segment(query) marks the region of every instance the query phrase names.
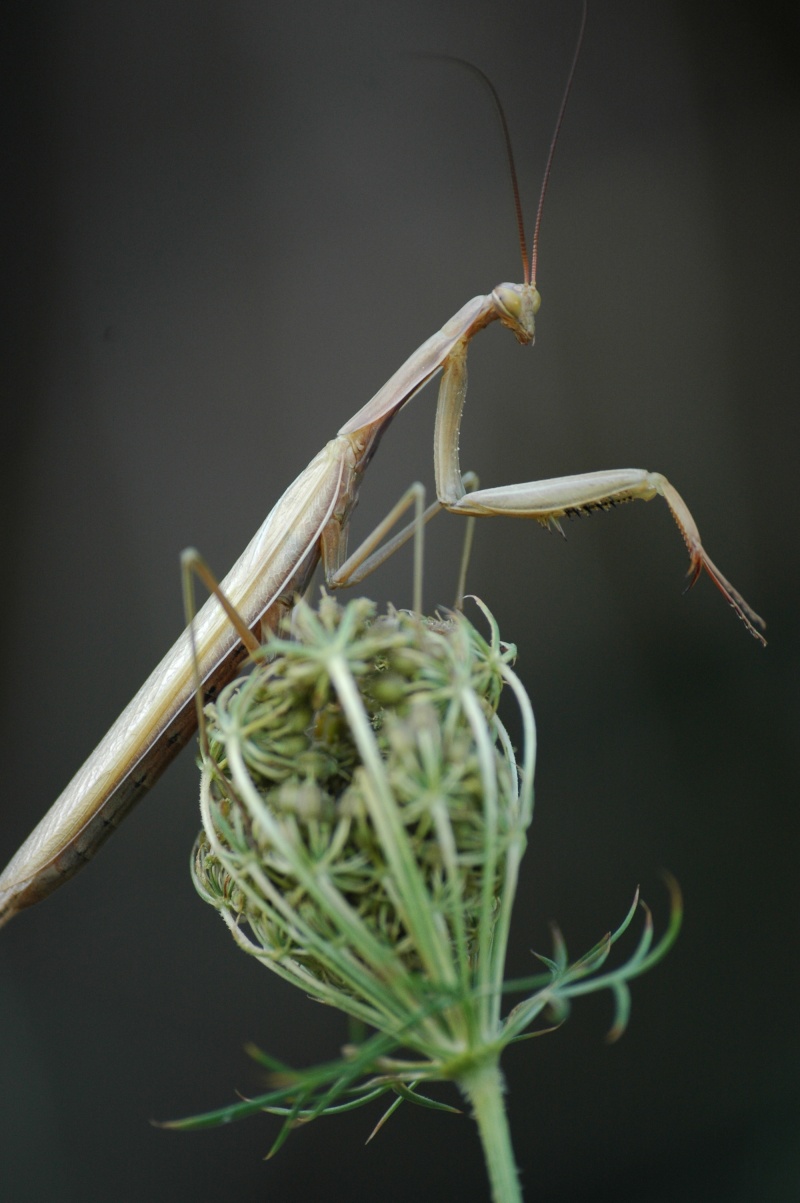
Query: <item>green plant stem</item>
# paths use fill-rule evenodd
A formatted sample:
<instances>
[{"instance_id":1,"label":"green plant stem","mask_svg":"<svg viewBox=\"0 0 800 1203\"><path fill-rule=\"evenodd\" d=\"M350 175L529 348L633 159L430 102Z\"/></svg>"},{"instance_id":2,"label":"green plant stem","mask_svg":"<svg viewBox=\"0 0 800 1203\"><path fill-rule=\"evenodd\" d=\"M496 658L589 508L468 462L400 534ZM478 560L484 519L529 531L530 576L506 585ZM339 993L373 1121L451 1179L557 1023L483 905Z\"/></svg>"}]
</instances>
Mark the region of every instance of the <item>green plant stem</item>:
<instances>
[{"instance_id":1,"label":"green plant stem","mask_svg":"<svg viewBox=\"0 0 800 1203\"><path fill-rule=\"evenodd\" d=\"M521 1203L522 1196L512 1148L504 1098L504 1079L500 1069L498 1056L482 1061L458 1080L459 1087L471 1104L473 1116L478 1126L490 1182L493 1203Z\"/></svg>"}]
</instances>

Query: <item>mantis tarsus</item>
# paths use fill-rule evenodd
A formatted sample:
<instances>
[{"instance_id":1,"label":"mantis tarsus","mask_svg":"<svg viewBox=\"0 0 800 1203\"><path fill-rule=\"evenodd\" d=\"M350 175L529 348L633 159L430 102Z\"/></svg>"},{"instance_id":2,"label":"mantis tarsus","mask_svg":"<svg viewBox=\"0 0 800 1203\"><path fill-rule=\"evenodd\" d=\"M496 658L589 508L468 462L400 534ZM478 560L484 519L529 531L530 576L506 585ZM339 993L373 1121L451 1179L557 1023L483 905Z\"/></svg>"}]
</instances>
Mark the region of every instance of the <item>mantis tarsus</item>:
<instances>
[{"instance_id":1,"label":"mantis tarsus","mask_svg":"<svg viewBox=\"0 0 800 1203\"><path fill-rule=\"evenodd\" d=\"M232 677L255 641L274 631L298 594L303 594L317 565L322 562L326 584L333 589L361 579L382 553L373 554L375 539L347 560L348 528L362 476L392 418L438 371L442 372L434 434L435 477L438 505L454 513L479 516L504 515L531 518L555 527L563 516L659 495L667 502L689 550L691 583L705 570L752 634L763 643L763 623L707 557L692 516L678 493L661 474L635 469L596 472L466 492L459 464L458 432L466 391L466 356L473 335L497 319L524 345L532 344L540 296L536 286L536 263L541 213L554 150L577 60L576 50L544 174L529 261L507 128L493 85L475 68L490 88L502 120L514 192L523 263L523 284L502 283L487 295L473 298L427 340L316 456L281 497L220 587L242 620L235 626L212 595L193 622L203 696L209 697ZM49 894L81 867L189 739L196 726L194 662L188 632L183 633L0 876L0 923Z\"/></svg>"}]
</instances>

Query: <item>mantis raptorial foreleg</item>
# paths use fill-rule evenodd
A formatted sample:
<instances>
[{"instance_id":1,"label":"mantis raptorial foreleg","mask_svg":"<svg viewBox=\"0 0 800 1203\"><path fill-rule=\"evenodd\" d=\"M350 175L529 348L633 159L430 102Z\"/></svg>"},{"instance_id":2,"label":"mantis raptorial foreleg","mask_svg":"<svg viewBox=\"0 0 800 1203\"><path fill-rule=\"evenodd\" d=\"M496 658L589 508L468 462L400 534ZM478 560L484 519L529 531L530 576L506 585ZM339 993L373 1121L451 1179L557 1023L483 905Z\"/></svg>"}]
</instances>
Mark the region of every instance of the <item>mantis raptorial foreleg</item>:
<instances>
[{"instance_id":1,"label":"mantis raptorial foreleg","mask_svg":"<svg viewBox=\"0 0 800 1203\"><path fill-rule=\"evenodd\" d=\"M452 351L444 370L439 393L434 440L434 456L438 499L449 512L479 517L500 516L535 519L545 526L560 528L560 518L612 507L626 501L652 499L659 495L665 500L681 532L690 556L689 588L705 570L748 629L763 645L766 641L758 628L765 624L715 565L704 549L696 523L681 496L662 474L639 469L606 470L464 492L459 463L459 432L467 385L467 344L465 340Z\"/></svg>"}]
</instances>

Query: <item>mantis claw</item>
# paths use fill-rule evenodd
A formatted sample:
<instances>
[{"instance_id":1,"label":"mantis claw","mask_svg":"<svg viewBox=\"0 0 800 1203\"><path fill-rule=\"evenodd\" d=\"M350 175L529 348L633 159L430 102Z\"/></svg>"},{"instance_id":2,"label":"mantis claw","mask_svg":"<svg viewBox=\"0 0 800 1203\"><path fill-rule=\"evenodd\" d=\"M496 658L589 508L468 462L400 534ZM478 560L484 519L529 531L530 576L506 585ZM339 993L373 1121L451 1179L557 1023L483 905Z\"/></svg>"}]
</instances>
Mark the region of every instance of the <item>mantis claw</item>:
<instances>
[{"instance_id":1,"label":"mantis claw","mask_svg":"<svg viewBox=\"0 0 800 1203\"><path fill-rule=\"evenodd\" d=\"M766 626L764 619L753 610L745 600L716 567L701 547L698 552L690 552L691 558L689 573L690 580L684 592L691 588L704 570L750 633L750 634L764 646L768 644L762 632Z\"/></svg>"},{"instance_id":2,"label":"mantis claw","mask_svg":"<svg viewBox=\"0 0 800 1203\"><path fill-rule=\"evenodd\" d=\"M753 637L765 647L767 642L761 631L766 627L765 621L749 605L716 566L704 550L696 525L683 499L664 477L657 477L656 488L666 501L684 539L690 558L690 565L687 573L688 581L683 593L692 588L704 570Z\"/></svg>"}]
</instances>

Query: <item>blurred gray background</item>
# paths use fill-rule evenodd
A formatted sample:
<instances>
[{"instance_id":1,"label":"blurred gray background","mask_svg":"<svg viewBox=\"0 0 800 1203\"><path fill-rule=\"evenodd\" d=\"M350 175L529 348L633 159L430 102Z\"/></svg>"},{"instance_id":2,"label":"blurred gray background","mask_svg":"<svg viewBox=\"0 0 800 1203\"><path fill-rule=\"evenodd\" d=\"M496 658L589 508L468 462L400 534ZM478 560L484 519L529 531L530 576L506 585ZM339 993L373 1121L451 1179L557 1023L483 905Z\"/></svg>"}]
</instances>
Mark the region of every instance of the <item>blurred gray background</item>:
<instances>
[{"instance_id":1,"label":"blurred gray background","mask_svg":"<svg viewBox=\"0 0 800 1203\"><path fill-rule=\"evenodd\" d=\"M576 955L619 921L638 882L663 925L667 903L658 872L668 866L686 890L686 928L669 960L635 985L631 1029L616 1047L604 1044L610 1000L588 999L560 1032L506 1056L512 1134L528 1197L548 1202L794 1199L800 1196L798 979L797 596L799 9L781 1L594 2L545 212L538 278L544 301L532 352L495 327L475 340L461 457L488 485L600 468L640 466L665 472L690 503L712 556L769 624L767 651L751 640L706 579L683 598L684 547L661 501L569 524L566 543L530 522L481 523L468 585L494 609L534 699L540 734L537 810L519 899L511 973L529 973L556 917ZM463 55L491 74L507 105L530 222L577 27L578 3L409 0L391 3L81 3L6 5L2 71L5 126L3 504L3 783L0 861L11 855L182 627L177 553L193 543L224 573L286 485L400 363L470 297L519 274L511 199L496 122L486 97L465 72L406 56L409 50ZM263 1164L277 1124L268 1117L216 1132L179 1136L148 1125L255 1093L260 1080L241 1050L250 1039L294 1064L334 1055L347 1030L339 1018L298 997L235 950L219 919L194 896L186 865L198 822L193 757L187 752L81 877L0 935L0 1027L2 1031L0 1197L10 1200L167 1201L226 1199L485 1200L488 1191L471 1121L403 1108L373 1144L362 1147L378 1111L318 1122ZM356 529L364 533L413 478L432 484L433 389L402 413L383 442L364 489ZM426 603L451 600L461 521L443 516L430 530ZM401 556L369 582L372 596L410 604L410 559Z\"/></svg>"}]
</instances>

